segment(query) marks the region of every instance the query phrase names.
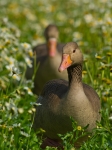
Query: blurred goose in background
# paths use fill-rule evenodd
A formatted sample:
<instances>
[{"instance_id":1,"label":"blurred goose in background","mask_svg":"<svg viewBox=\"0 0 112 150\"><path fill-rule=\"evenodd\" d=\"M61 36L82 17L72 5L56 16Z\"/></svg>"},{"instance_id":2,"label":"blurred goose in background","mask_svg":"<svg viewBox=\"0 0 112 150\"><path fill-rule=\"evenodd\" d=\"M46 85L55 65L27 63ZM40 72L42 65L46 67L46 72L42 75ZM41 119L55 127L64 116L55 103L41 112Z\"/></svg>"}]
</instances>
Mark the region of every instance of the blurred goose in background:
<instances>
[{"instance_id":1,"label":"blurred goose in background","mask_svg":"<svg viewBox=\"0 0 112 150\"><path fill-rule=\"evenodd\" d=\"M58 43L58 40L59 34L57 26L51 24L47 26L44 32L44 35L46 39L46 43L45 44L37 45L33 50L36 55L36 62L38 65L38 61L40 65L36 73L36 75L34 81L34 93L38 95L41 91L43 87L46 82L52 79L59 78L57 79L62 78L67 80L67 73L65 70L61 75L58 71L59 64L61 60L62 50L62 46L63 48L64 44ZM26 74L26 78L29 79L31 79L33 75L34 65L33 68L27 68Z\"/></svg>"},{"instance_id":2,"label":"blurred goose in background","mask_svg":"<svg viewBox=\"0 0 112 150\"><path fill-rule=\"evenodd\" d=\"M95 129L96 125L96 121L100 121L100 113L99 115L100 107L100 101L99 97L93 88L88 85L84 83L82 83L82 71L83 55L78 46L76 42L70 42L63 47L62 61L60 65L59 70L61 72L67 69L68 73L68 81L60 79L50 80L52 81L47 82L43 88L41 95L38 98L37 103L41 103L42 105L36 107L36 111L35 113L33 127L35 131L41 128L45 130L44 136L46 137L44 141L43 140L42 148L44 148L47 146L59 147L60 145L60 140L57 134L64 134L69 131L72 131L72 122L70 118L71 117L77 122L79 126L86 127L84 126L89 125L87 129L86 128L87 132L91 132L94 127Z\"/></svg>"}]
</instances>

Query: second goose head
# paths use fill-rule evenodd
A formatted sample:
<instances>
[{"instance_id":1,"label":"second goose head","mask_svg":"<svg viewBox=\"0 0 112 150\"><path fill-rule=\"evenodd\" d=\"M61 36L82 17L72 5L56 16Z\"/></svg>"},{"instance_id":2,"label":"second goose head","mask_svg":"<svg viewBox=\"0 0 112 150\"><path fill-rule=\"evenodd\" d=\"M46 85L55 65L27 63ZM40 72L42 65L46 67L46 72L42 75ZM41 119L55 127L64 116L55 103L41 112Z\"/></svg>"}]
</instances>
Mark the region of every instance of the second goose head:
<instances>
[{"instance_id":1,"label":"second goose head","mask_svg":"<svg viewBox=\"0 0 112 150\"><path fill-rule=\"evenodd\" d=\"M56 50L58 38L59 34L58 29L56 25L51 24L47 26L44 32L45 37L47 42L48 50L48 55L52 57L54 57L56 53Z\"/></svg>"}]
</instances>

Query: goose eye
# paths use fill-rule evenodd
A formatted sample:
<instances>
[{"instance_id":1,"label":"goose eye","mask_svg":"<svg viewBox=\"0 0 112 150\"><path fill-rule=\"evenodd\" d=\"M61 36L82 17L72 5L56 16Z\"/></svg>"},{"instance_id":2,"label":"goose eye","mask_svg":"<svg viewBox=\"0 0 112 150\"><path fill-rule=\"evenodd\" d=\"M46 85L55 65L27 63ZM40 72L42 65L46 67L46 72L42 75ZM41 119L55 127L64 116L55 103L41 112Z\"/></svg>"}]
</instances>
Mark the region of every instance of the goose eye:
<instances>
[{"instance_id":1,"label":"goose eye","mask_svg":"<svg viewBox=\"0 0 112 150\"><path fill-rule=\"evenodd\" d=\"M73 50L73 52L74 54L76 50Z\"/></svg>"}]
</instances>

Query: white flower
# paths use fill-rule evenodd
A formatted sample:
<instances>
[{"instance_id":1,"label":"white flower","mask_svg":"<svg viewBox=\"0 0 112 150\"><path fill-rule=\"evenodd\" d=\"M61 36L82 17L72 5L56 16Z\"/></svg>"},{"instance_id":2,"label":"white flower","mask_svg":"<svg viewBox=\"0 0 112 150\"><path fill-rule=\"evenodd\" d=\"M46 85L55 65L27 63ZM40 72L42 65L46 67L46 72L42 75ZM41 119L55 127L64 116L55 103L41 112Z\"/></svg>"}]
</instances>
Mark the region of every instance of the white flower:
<instances>
[{"instance_id":1,"label":"white flower","mask_svg":"<svg viewBox=\"0 0 112 150\"><path fill-rule=\"evenodd\" d=\"M18 108L18 111L21 115L24 111L24 109L22 108Z\"/></svg>"},{"instance_id":2,"label":"white flower","mask_svg":"<svg viewBox=\"0 0 112 150\"><path fill-rule=\"evenodd\" d=\"M103 25L104 23L104 22L100 17L98 21L97 19L96 25Z\"/></svg>"},{"instance_id":3,"label":"white flower","mask_svg":"<svg viewBox=\"0 0 112 150\"><path fill-rule=\"evenodd\" d=\"M31 102L30 104L34 106L38 106L43 105L41 103ZM40 99L40 96L39 97ZM41 98L42 98L42 97L41 96Z\"/></svg>"},{"instance_id":4,"label":"white flower","mask_svg":"<svg viewBox=\"0 0 112 150\"><path fill-rule=\"evenodd\" d=\"M107 3L109 1L105 0L101 0L102 3Z\"/></svg>"},{"instance_id":5,"label":"white flower","mask_svg":"<svg viewBox=\"0 0 112 150\"><path fill-rule=\"evenodd\" d=\"M29 134L25 132L21 131L20 130L20 134L26 137L29 137Z\"/></svg>"},{"instance_id":6,"label":"white flower","mask_svg":"<svg viewBox=\"0 0 112 150\"><path fill-rule=\"evenodd\" d=\"M17 74L17 75L21 74L20 70L18 68L14 67L11 69L13 70L13 74Z\"/></svg>"},{"instance_id":7,"label":"white flower","mask_svg":"<svg viewBox=\"0 0 112 150\"><path fill-rule=\"evenodd\" d=\"M9 110L13 110L14 114L18 115L16 114L19 114L17 112L17 108L15 104L11 102L6 102L5 105L8 111Z\"/></svg>"},{"instance_id":8,"label":"white flower","mask_svg":"<svg viewBox=\"0 0 112 150\"><path fill-rule=\"evenodd\" d=\"M27 51L29 52L28 53L31 58L33 55L33 51L31 49Z\"/></svg>"},{"instance_id":9,"label":"white flower","mask_svg":"<svg viewBox=\"0 0 112 150\"><path fill-rule=\"evenodd\" d=\"M26 80L26 83L28 87L34 88L34 82L33 84L32 80Z\"/></svg>"},{"instance_id":10,"label":"white flower","mask_svg":"<svg viewBox=\"0 0 112 150\"><path fill-rule=\"evenodd\" d=\"M28 93L29 95L33 95L33 94L31 90L32 89L28 89Z\"/></svg>"},{"instance_id":11,"label":"white flower","mask_svg":"<svg viewBox=\"0 0 112 150\"><path fill-rule=\"evenodd\" d=\"M27 64L31 69L32 67L32 61L27 57L26 56L25 60Z\"/></svg>"},{"instance_id":12,"label":"white flower","mask_svg":"<svg viewBox=\"0 0 112 150\"><path fill-rule=\"evenodd\" d=\"M112 120L112 116L111 117L110 115L109 120Z\"/></svg>"},{"instance_id":13,"label":"white flower","mask_svg":"<svg viewBox=\"0 0 112 150\"><path fill-rule=\"evenodd\" d=\"M6 67L7 70L12 71L12 66L8 65Z\"/></svg>"},{"instance_id":14,"label":"white flower","mask_svg":"<svg viewBox=\"0 0 112 150\"><path fill-rule=\"evenodd\" d=\"M112 25L112 18L108 17L106 19L106 23Z\"/></svg>"},{"instance_id":15,"label":"white flower","mask_svg":"<svg viewBox=\"0 0 112 150\"><path fill-rule=\"evenodd\" d=\"M4 17L3 20L6 24L8 22L8 18Z\"/></svg>"},{"instance_id":16,"label":"white flower","mask_svg":"<svg viewBox=\"0 0 112 150\"><path fill-rule=\"evenodd\" d=\"M32 48L31 47L31 45L27 43L23 43L21 44L23 48L28 49Z\"/></svg>"},{"instance_id":17,"label":"white flower","mask_svg":"<svg viewBox=\"0 0 112 150\"><path fill-rule=\"evenodd\" d=\"M40 103L35 104L38 106L43 105Z\"/></svg>"},{"instance_id":18,"label":"white flower","mask_svg":"<svg viewBox=\"0 0 112 150\"><path fill-rule=\"evenodd\" d=\"M19 75L15 74L13 74L12 77L14 79L20 81L20 79Z\"/></svg>"},{"instance_id":19,"label":"white flower","mask_svg":"<svg viewBox=\"0 0 112 150\"><path fill-rule=\"evenodd\" d=\"M32 108L32 112L36 112L36 109L34 108Z\"/></svg>"},{"instance_id":20,"label":"white flower","mask_svg":"<svg viewBox=\"0 0 112 150\"><path fill-rule=\"evenodd\" d=\"M10 66L12 65L7 65L6 67L10 72L9 76L12 76L12 78L19 81L20 79L20 74L19 76L20 72L19 69L15 67Z\"/></svg>"},{"instance_id":21,"label":"white flower","mask_svg":"<svg viewBox=\"0 0 112 150\"><path fill-rule=\"evenodd\" d=\"M28 113L32 114L32 110L28 110Z\"/></svg>"},{"instance_id":22,"label":"white flower","mask_svg":"<svg viewBox=\"0 0 112 150\"><path fill-rule=\"evenodd\" d=\"M29 87L24 87L25 90L29 89L27 88Z\"/></svg>"},{"instance_id":23,"label":"white flower","mask_svg":"<svg viewBox=\"0 0 112 150\"><path fill-rule=\"evenodd\" d=\"M66 14L61 12L58 12L57 14L57 18L62 21L65 21L66 19Z\"/></svg>"},{"instance_id":24,"label":"white flower","mask_svg":"<svg viewBox=\"0 0 112 150\"><path fill-rule=\"evenodd\" d=\"M18 124L16 123L12 125L14 126L12 127L20 127L21 125L19 122Z\"/></svg>"},{"instance_id":25,"label":"white flower","mask_svg":"<svg viewBox=\"0 0 112 150\"><path fill-rule=\"evenodd\" d=\"M26 89L29 95L33 95L33 94L30 88L26 87L24 87L25 91Z\"/></svg>"},{"instance_id":26,"label":"white flower","mask_svg":"<svg viewBox=\"0 0 112 150\"><path fill-rule=\"evenodd\" d=\"M93 16L90 14L86 14L84 17L85 21L88 23L90 23L94 21Z\"/></svg>"},{"instance_id":27,"label":"white flower","mask_svg":"<svg viewBox=\"0 0 112 150\"><path fill-rule=\"evenodd\" d=\"M73 34L74 40L78 40L82 39L82 37L81 33L77 32L74 32Z\"/></svg>"},{"instance_id":28,"label":"white flower","mask_svg":"<svg viewBox=\"0 0 112 150\"><path fill-rule=\"evenodd\" d=\"M7 66L14 67L15 61L15 59L11 57L7 57L6 55L5 60L10 64ZM8 68L7 67L7 69L8 69Z\"/></svg>"}]
</instances>

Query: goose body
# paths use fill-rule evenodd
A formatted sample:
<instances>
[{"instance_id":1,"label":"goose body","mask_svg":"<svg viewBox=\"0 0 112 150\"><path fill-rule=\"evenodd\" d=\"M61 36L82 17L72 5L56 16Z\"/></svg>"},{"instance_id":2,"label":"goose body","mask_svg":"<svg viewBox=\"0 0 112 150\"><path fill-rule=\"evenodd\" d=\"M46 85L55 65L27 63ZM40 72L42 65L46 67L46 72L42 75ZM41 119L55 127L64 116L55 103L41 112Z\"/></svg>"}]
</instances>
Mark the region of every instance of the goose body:
<instances>
[{"instance_id":1,"label":"goose body","mask_svg":"<svg viewBox=\"0 0 112 150\"><path fill-rule=\"evenodd\" d=\"M63 79L58 79L52 80L46 83L43 89L41 94L38 99L37 102L42 104L41 106L37 106L33 125L34 130L36 130L39 128L43 128L46 132L45 131L45 136L51 139L59 139L58 135L56 134L63 134L69 131L72 131L72 123L70 117L72 117L78 124L79 125L83 127L87 125L89 125L87 129L87 131L91 132L93 128L97 127L96 126L96 121L100 121L100 113L99 115L100 107L100 101L99 97L93 88L88 85L84 83L82 83L82 68L83 56L78 46L75 42L70 42L64 46L63 51L62 62L59 68L59 71L62 71L67 68L68 74L68 80L70 81L61 80Z\"/></svg>"},{"instance_id":2,"label":"goose body","mask_svg":"<svg viewBox=\"0 0 112 150\"><path fill-rule=\"evenodd\" d=\"M65 45L61 43L57 43L58 35L59 34L58 31L57 27L54 25L49 25L45 30L44 34L46 39L46 43L45 44L41 44L34 47L33 50L36 55L36 64L40 63L39 64L39 67L36 73L36 75L34 81L34 93L38 95L41 91L45 83L50 80L53 79L58 78L56 79L62 78L67 80L67 74L66 69L61 75L58 71L58 68L61 60L62 48ZM33 68L28 68L26 73L26 77L27 79L31 79L33 75L34 71L34 66L33 64Z\"/></svg>"}]
</instances>

